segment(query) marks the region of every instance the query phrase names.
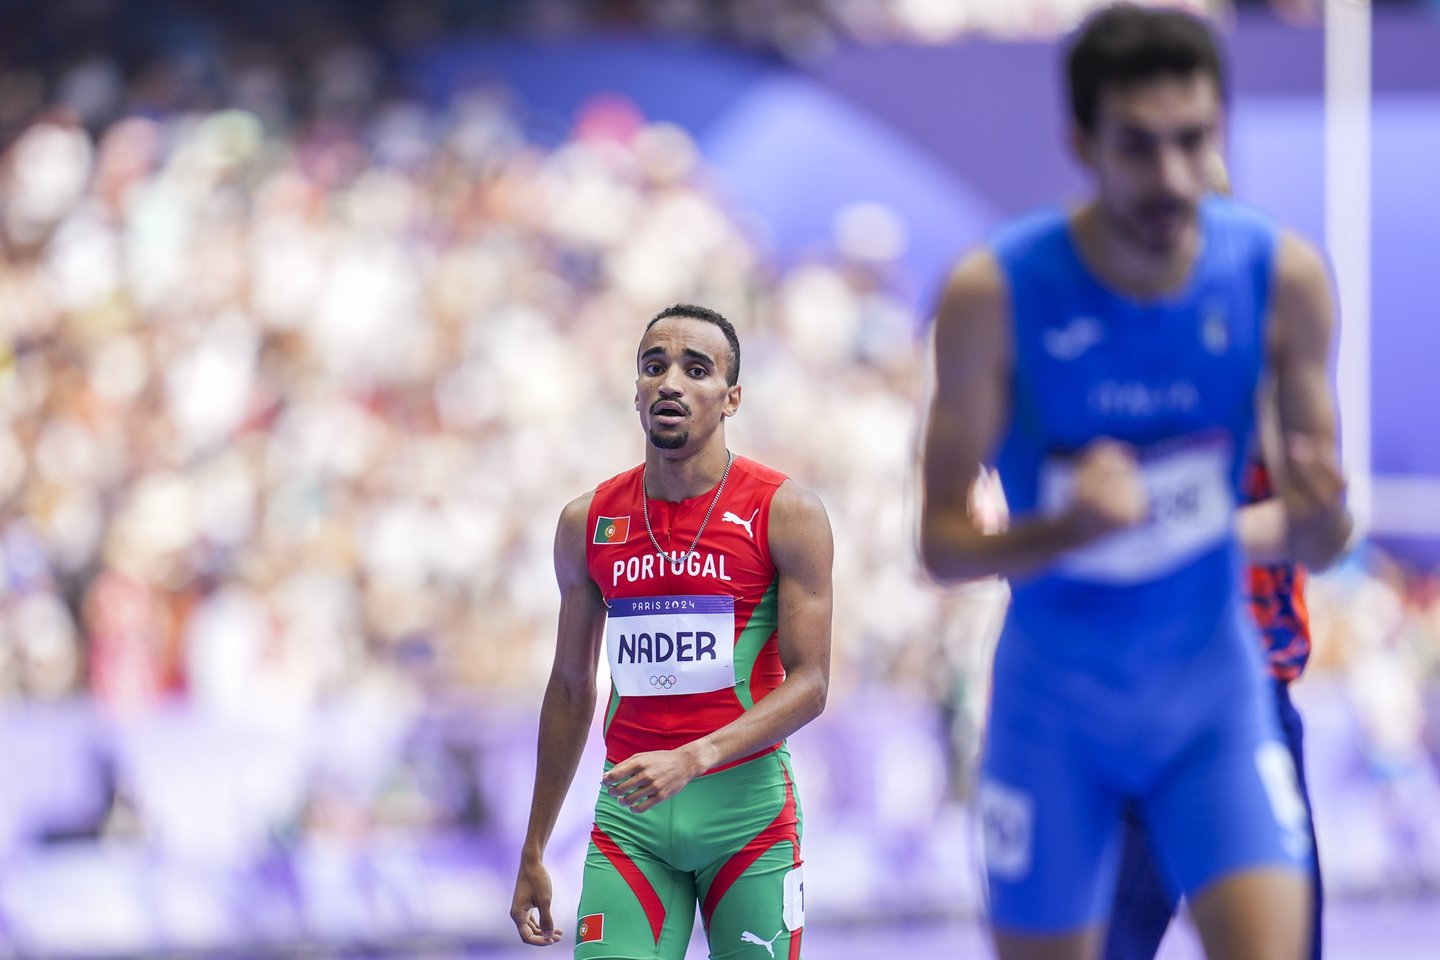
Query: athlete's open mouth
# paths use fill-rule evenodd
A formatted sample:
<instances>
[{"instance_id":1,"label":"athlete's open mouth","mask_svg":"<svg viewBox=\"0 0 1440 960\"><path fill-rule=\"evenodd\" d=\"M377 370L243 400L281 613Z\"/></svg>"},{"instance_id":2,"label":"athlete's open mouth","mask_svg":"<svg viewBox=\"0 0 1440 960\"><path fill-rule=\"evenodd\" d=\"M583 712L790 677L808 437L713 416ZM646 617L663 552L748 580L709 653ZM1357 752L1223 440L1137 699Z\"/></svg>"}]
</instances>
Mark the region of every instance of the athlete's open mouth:
<instances>
[{"instance_id":1,"label":"athlete's open mouth","mask_svg":"<svg viewBox=\"0 0 1440 960\"><path fill-rule=\"evenodd\" d=\"M683 418L689 414L688 408L678 401L670 400L662 400L652 405L651 412L653 418L666 421L673 421Z\"/></svg>"}]
</instances>

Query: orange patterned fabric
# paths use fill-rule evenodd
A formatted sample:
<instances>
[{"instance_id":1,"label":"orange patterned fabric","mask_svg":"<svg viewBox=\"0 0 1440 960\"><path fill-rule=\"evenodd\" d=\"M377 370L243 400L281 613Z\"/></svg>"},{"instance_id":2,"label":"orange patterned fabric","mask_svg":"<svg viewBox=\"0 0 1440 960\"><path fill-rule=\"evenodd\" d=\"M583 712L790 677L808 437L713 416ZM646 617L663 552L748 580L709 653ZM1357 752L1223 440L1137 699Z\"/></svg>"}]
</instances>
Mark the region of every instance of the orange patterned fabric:
<instances>
[{"instance_id":1,"label":"orange patterned fabric","mask_svg":"<svg viewBox=\"0 0 1440 960\"><path fill-rule=\"evenodd\" d=\"M1251 608L1264 640L1270 672L1278 679L1289 682L1302 674L1310 653L1309 617L1304 593L1308 574L1302 566L1291 564L1268 566L1253 566L1248 569L1247 585ZM1257 502L1273 495L1273 489L1268 472L1262 463L1253 460L1247 467L1244 488L1248 502Z\"/></svg>"}]
</instances>

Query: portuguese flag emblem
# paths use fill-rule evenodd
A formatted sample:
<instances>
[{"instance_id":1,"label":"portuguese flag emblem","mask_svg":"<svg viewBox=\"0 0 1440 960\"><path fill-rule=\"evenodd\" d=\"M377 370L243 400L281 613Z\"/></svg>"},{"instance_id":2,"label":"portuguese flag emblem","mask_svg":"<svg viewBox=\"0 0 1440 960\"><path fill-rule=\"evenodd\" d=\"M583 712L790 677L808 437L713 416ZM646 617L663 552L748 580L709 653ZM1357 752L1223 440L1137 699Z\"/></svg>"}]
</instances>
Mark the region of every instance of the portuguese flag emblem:
<instances>
[{"instance_id":1,"label":"portuguese flag emblem","mask_svg":"<svg viewBox=\"0 0 1440 960\"><path fill-rule=\"evenodd\" d=\"M578 943L597 942L603 942L604 936L604 913L586 915L580 918L578 930Z\"/></svg>"},{"instance_id":2,"label":"portuguese flag emblem","mask_svg":"<svg viewBox=\"0 0 1440 960\"><path fill-rule=\"evenodd\" d=\"M629 516L621 517L606 517L602 516L597 518L596 526L593 539L593 544L621 544L627 541L630 520Z\"/></svg>"}]
</instances>

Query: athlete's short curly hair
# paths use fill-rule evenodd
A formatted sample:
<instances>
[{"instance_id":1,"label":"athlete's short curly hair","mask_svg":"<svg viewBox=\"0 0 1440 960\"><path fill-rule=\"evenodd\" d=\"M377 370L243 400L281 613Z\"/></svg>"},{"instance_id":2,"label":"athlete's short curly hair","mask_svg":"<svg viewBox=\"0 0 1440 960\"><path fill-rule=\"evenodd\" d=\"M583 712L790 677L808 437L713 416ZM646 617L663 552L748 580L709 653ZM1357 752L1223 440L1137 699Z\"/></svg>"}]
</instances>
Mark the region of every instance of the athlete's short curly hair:
<instances>
[{"instance_id":1,"label":"athlete's short curly hair","mask_svg":"<svg viewBox=\"0 0 1440 960\"><path fill-rule=\"evenodd\" d=\"M726 383L732 387L738 383L741 353L738 336L732 324L721 313L708 308L686 303L679 303L665 308L650 319L645 328L646 332L661 320L672 317L680 317L694 319L714 324L722 331L729 345L731 355L726 371Z\"/></svg>"}]
</instances>

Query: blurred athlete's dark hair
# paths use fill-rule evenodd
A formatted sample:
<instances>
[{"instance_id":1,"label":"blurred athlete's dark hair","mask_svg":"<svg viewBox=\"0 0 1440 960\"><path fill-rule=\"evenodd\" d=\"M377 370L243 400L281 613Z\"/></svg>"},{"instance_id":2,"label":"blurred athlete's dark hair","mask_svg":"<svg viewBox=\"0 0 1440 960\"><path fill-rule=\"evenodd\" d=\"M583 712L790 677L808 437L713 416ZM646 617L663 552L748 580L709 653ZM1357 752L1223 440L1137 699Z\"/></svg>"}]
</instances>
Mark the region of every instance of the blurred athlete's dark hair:
<instances>
[{"instance_id":1,"label":"blurred athlete's dark hair","mask_svg":"<svg viewBox=\"0 0 1440 960\"><path fill-rule=\"evenodd\" d=\"M1067 70L1072 117L1085 133L1094 131L1101 94L1106 87L1122 87L1168 75L1185 76L1200 72L1212 77L1222 101L1227 97L1227 80L1224 62L1213 32L1204 19L1178 10L1143 7L1128 1L1105 7L1086 19L1070 40L1067 53Z\"/></svg>"}]
</instances>

